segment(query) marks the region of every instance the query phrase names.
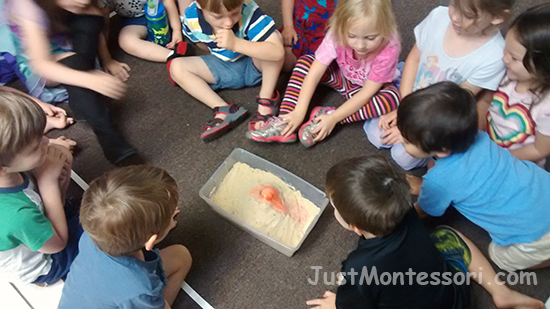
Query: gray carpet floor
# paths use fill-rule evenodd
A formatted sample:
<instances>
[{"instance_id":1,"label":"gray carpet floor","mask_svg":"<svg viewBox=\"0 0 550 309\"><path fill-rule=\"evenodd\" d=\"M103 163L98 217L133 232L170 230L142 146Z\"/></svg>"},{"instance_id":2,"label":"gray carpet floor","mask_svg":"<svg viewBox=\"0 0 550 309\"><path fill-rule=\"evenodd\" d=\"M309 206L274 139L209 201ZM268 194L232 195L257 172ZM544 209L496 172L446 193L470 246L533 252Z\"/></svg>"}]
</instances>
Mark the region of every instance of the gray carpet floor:
<instances>
[{"instance_id":1,"label":"gray carpet floor","mask_svg":"<svg viewBox=\"0 0 550 309\"><path fill-rule=\"evenodd\" d=\"M297 143L286 145L257 144L245 139L246 122L221 138L205 144L199 139L204 123L212 117L211 110L185 93L181 88L173 87L168 80L165 65L147 62L128 55L114 47L113 57L132 66L128 95L122 101L112 102L115 119L123 133L150 164L166 169L177 181L181 195L179 224L160 245L183 244L189 248L195 262L186 281L215 308L307 308L305 300L319 297L327 290L336 291L336 285L310 285L307 280L315 275L312 266L321 266L328 272L339 272L341 262L356 245L358 237L338 225L329 206L298 252L291 259L269 247L220 217L199 197L198 191L234 148L242 148L260 156L290 171L322 190L326 171L341 159L379 152L387 156L389 152L376 150L368 141L359 123L338 127L331 136L310 150ZM88 182L115 167L106 161L91 130L85 123L78 123L65 130L48 133L52 137L64 135L77 140L79 146L73 169ZM394 7L403 41L403 60L414 41L412 29L439 2L428 0L394 1ZM442 218L426 220L426 225L449 224L470 237L485 253L490 239L486 233L452 210ZM514 289L545 301L550 293L550 269L535 271L538 281L537 285L515 285ZM219 92L222 97L245 107L252 111L256 110L255 98L260 87L252 87L240 90L225 90ZM338 105L344 100L334 91L320 87L310 105ZM472 308L494 308L490 296L478 286L472 285ZM258 0L259 5L281 25L279 1ZM173 308L200 308L182 291L174 304ZM282 74L278 88L283 94L288 75ZM539 1L523 1L517 11ZM75 186L70 191L76 195L82 194Z\"/></svg>"}]
</instances>

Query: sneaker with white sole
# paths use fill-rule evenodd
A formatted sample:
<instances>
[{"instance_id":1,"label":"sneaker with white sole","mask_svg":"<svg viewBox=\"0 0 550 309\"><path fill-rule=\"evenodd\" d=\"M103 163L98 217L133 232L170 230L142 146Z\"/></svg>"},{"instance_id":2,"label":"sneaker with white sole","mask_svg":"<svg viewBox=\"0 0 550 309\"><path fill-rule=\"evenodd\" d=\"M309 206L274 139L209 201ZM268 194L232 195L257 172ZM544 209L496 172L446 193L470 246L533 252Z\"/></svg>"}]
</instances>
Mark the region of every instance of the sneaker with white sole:
<instances>
[{"instance_id":1,"label":"sneaker with white sole","mask_svg":"<svg viewBox=\"0 0 550 309\"><path fill-rule=\"evenodd\" d=\"M314 140L315 136L310 132L318 126L313 120L319 116L332 113L336 109L333 107L324 107L318 106L313 109L311 113L308 121L301 126L298 135L301 143L307 148L311 147L316 143Z\"/></svg>"},{"instance_id":2,"label":"sneaker with white sole","mask_svg":"<svg viewBox=\"0 0 550 309\"><path fill-rule=\"evenodd\" d=\"M297 136L294 132L285 138L282 134L287 125L282 117L278 116L274 116L269 118L262 126L261 128L253 130L246 131L246 137L251 140L259 142L272 143L270 142L287 143L291 143L297 141Z\"/></svg>"}]
</instances>

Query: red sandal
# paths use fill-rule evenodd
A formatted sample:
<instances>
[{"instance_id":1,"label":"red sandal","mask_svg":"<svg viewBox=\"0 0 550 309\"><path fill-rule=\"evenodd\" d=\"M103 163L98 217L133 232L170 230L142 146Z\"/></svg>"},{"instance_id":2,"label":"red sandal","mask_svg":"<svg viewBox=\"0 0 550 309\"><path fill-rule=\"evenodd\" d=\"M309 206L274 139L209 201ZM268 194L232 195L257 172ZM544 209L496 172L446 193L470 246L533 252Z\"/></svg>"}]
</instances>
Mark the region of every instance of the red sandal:
<instances>
[{"instance_id":1,"label":"red sandal","mask_svg":"<svg viewBox=\"0 0 550 309\"><path fill-rule=\"evenodd\" d=\"M204 131L201 135L201 139L206 142L210 141L219 137L237 125L241 122L246 118L247 110L242 107L237 107L235 104L231 103L227 106L217 107L213 109L214 114L214 118L207 123L204 128ZM220 114L226 115L225 119L215 117Z\"/></svg>"},{"instance_id":2,"label":"red sandal","mask_svg":"<svg viewBox=\"0 0 550 309\"><path fill-rule=\"evenodd\" d=\"M279 93L276 89L276 94L275 98L271 98L269 99L257 97L256 101L259 105L270 108L270 112L267 114L261 114L257 112L249 123L249 131L255 130L255 123L261 121L266 122L270 117L278 115L280 104L280 97Z\"/></svg>"}]
</instances>

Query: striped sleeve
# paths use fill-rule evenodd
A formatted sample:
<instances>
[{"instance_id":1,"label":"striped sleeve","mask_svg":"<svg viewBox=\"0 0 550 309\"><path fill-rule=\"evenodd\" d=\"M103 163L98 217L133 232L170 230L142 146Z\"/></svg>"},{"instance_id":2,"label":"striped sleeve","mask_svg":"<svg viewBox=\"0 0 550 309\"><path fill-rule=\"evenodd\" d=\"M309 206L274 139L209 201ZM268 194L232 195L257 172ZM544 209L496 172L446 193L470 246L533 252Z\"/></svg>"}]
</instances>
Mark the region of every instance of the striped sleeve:
<instances>
[{"instance_id":1,"label":"striped sleeve","mask_svg":"<svg viewBox=\"0 0 550 309\"><path fill-rule=\"evenodd\" d=\"M276 29L274 20L270 17L263 13L263 12L255 2L250 2L243 13L243 19L245 22L246 27L245 31L245 35L248 40L254 42L258 42L265 41Z\"/></svg>"},{"instance_id":2,"label":"striped sleeve","mask_svg":"<svg viewBox=\"0 0 550 309\"><path fill-rule=\"evenodd\" d=\"M193 30L200 30L199 20L198 15L198 9L194 1L190 6L186 8L184 14L182 22L182 30L184 35L191 41L196 43L201 41L193 34Z\"/></svg>"}]
</instances>

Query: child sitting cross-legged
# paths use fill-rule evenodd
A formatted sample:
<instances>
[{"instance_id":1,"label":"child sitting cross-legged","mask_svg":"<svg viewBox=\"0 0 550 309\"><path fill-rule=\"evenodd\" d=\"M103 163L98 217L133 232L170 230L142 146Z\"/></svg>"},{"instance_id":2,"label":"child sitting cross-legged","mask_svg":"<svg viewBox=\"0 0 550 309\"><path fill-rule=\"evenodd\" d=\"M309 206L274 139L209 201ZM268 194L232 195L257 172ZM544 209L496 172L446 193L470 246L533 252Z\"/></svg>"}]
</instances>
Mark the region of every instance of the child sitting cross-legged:
<instances>
[{"instance_id":1,"label":"child sitting cross-legged","mask_svg":"<svg viewBox=\"0 0 550 309\"><path fill-rule=\"evenodd\" d=\"M78 220L77 209L73 203L65 203L65 196L70 180L72 156L67 147L49 144L47 138L43 134L46 123L46 115L43 109L29 97L15 92L0 91L0 98L0 155L0 277L12 282L42 284L53 283L67 275L70 265L78 252L78 241L82 230Z\"/></svg>"},{"instance_id":2,"label":"child sitting cross-legged","mask_svg":"<svg viewBox=\"0 0 550 309\"><path fill-rule=\"evenodd\" d=\"M159 168L143 165L135 165L108 172L92 182L83 195L80 217L84 231L79 244L80 252L73 264L64 286L59 308L168 308L172 305L191 266L191 257L189 251L183 245L173 245L160 250L152 248L163 239L176 225L175 217L179 214L178 201L178 189L175 180L165 171Z\"/></svg>"},{"instance_id":3,"label":"child sitting cross-legged","mask_svg":"<svg viewBox=\"0 0 550 309\"><path fill-rule=\"evenodd\" d=\"M196 0L185 9L183 17L183 29L185 36L200 47L207 47L211 55L176 58L167 62L171 79L191 95L212 109L215 117L205 125L201 140L208 141L217 138L245 119L247 109L225 101L214 91L220 89L239 89L261 83L260 91L257 98L258 112L251 121L251 126L258 121L264 121L277 112L280 102L278 93L275 88L284 60L284 49L281 35L276 29L272 18L264 14L255 1L245 0Z\"/></svg>"},{"instance_id":4,"label":"child sitting cross-legged","mask_svg":"<svg viewBox=\"0 0 550 309\"><path fill-rule=\"evenodd\" d=\"M327 174L325 185L327 194L334 208L334 214L340 225L361 237L357 247L342 264L342 278L336 294L327 291L321 299L309 300L307 304L319 309L338 308L394 308L413 309L470 308L469 285L455 278L475 273L472 278L482 285L492 296L498 308L544 308L541 302L511 290L500 281L488 261L471 241L449 227L438 227L430 235L414 210L404 172L382 156L369 156L344 160L331 168ZM393 276L392 283L384 284L387 273ZM364 276L377 276L367 283Z\"/></svg>"}]
</instances>

